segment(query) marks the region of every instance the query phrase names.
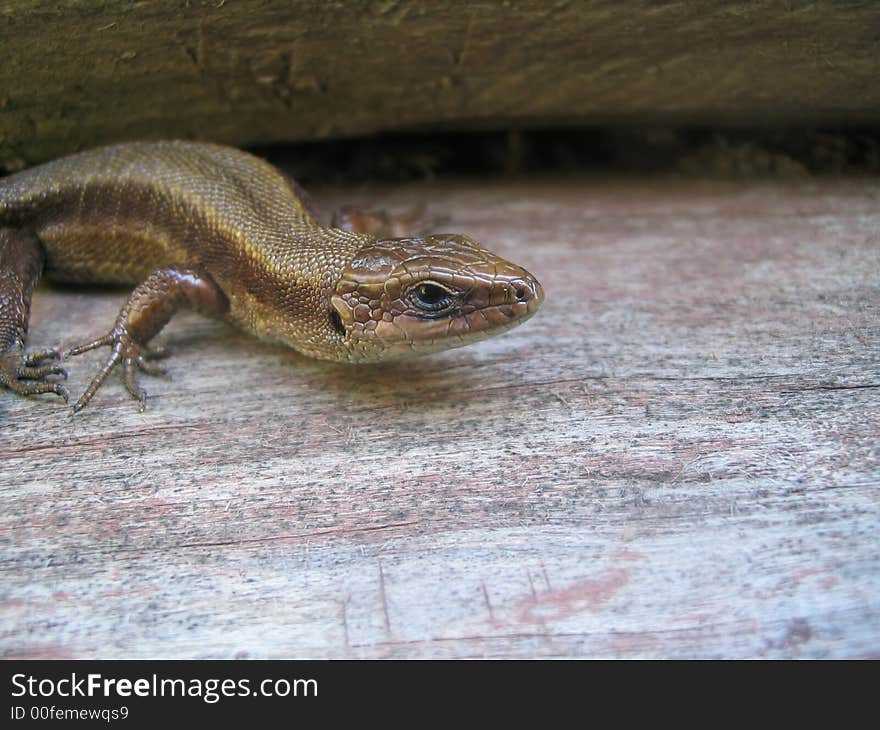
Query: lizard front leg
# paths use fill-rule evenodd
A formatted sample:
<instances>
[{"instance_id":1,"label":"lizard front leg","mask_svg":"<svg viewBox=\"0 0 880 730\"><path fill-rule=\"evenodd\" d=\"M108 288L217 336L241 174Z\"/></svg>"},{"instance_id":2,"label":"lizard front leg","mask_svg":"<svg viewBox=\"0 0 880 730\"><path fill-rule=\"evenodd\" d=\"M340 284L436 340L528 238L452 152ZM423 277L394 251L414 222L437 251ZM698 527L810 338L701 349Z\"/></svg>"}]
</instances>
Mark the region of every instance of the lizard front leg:
<instances>
[{"instance_id":1,"label":"lizard front leg","mask_svg":"<svg viewBox=\"0 0 880 730\"><path fill-rule=\"evenodd\" d=\"M133 291L117 317L116 323L109 333L93 341L73 348L65 356L73 356L105 345L112 347L109 358L74 405L74 412L80 411L91 399L114 368L121 363L127 391L144 406L147 392L138 387L134 376L137 368L151 375L162 373L161 369L149 361L157 353L148 348L147 344L168 322L179 308L188 307L204 314L220 317L229 310L228 298L209 276L195 269L181 268L163 268L155 271Z\"/></svg>"},{"instance_id":2,"label":"lizard front leg","mask_svg":"<svg viewBox=\"0 0 880 730\"><path fill-rule=\"evenodd\" d=\"M19 394L28 395L52 392L67 400L68 392L61 384L48 378L55 375L66 377L66 371L57 363L58 351L46 350L38 353L24 354L32 293L44 266L44 254L42 244L32 231L0 227L0 384Z\"/></svg>"}]
</instances>

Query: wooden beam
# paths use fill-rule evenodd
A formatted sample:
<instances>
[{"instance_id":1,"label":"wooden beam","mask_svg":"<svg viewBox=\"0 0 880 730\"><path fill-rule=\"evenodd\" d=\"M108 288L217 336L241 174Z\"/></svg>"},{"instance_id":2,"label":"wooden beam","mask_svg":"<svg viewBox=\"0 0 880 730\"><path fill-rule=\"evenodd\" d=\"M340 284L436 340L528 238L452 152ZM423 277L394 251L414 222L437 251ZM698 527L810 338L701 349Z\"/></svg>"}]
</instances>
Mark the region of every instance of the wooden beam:
<instances>
[{"instance_id":1,"label":"wooden beam","mask_svg":"<svg viewBox=\"0 0 880 730\"><path fill-rule=\"evenodd\" d=\"M445 0L390 0L330 4L322 0L182 3L95 3L91 0L4 0L0 10L0 168L13 169L88 146L127 139L166 137L199 138L241 145L366 134L388 130L584 124L754 125L819 124L849 125L880 123L880 4L797 0L788 3L742 2L547 2L543 0L476 4Z\"/></svg>"}]
</instances>

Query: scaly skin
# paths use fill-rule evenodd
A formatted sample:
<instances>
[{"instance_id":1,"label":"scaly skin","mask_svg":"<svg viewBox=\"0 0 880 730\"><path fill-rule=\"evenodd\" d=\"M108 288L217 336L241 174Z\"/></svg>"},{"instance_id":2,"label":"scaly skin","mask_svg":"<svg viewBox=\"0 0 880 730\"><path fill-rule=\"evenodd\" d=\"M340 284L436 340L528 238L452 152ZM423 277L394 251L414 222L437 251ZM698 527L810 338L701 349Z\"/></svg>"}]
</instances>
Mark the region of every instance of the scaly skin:
<instances>
[{"instance_id":1,"label":"scaly skin","mask_svg":"<svg viewBox=\"0 0 880 730\"><path fill-rule=\"evenodd\" d=\"M0 179L0 384L22 395L49 392L68 397L56 378L65 376L54 351L24 356L31 292L41 272L58 281L88 284L131 284L137 286L108 334L70 351L72 355L103 345L111 346L111 356L74 407L83 408L116 365L122 365L127 389L143 403L145 393L135 384L135 369L155 372L147 344L183 305L226 320L262 338L280 342L314 358L350 362L375 361L450 348L508 329L533 315L544 297L540 285L527 271L498 257L462 235L440 234L419 238L382 238L387 223L365 214L347 213L337 227L320 227L298 185L267 162L236 149L208 144L181 142L143 142L107 147L71 156Z\"/></svg>"}]
</instances>

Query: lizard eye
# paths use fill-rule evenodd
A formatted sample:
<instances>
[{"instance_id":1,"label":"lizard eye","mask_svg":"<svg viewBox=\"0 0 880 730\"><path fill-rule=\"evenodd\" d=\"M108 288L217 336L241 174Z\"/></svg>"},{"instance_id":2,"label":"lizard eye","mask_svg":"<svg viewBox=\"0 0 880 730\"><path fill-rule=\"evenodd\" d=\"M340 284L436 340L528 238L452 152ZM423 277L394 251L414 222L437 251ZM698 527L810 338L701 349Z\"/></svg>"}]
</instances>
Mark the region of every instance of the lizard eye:
<instances>
[{"instance_id":1,"label":"lizard eye","mask_svg":"<svg viewBox=\"0 0 880 730\"><path fill-rule=\"evenodd\" d=\"M450 306L453 302L453 294L445 288L433 282L422 282L408 290L407 296L410 302L416 307L425 311L432 312L437 312Z\"/></svg>"}]
</instances>

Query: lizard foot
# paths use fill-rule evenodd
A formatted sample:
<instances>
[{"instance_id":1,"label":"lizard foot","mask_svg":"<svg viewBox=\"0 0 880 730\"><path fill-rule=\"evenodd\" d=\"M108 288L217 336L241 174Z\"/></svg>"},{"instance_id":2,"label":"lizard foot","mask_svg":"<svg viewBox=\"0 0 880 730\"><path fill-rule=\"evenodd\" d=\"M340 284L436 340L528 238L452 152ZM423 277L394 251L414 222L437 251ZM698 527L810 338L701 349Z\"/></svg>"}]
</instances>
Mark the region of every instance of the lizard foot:
<instances>
[{"instance_id":1,"label":"lizard foot","mask_svg":"<svg viewBox=\"0 0 880 730\"><path fill-rule=\"evenodd\" d=\"M122 326L117 325L110 333L91 342L72 348L65 353L65 357L75 356L94 349L105 346L111 347L111 353L104 365L90 383L73 407L74 413L81 411L88 403L109 375L117 365L121 364L123 368L123 378L126 388L133 398L139 402L141 411L145 410L147 393L137 385L135 377L137 369L149 375L167 376L165 369L151 361L168 356L165 348L151 348L138 342Z\"/></svg>"},{"instance_id":2,"label":"lizard foot","mask_svg":"<svg viewBox=\"0 0 880 730\"><path fill-rule=\"evenodd\" d=\"M66 370L58 364L59 354L57 350L44 350L38 352L21 355L15 352L10 352L0 355L0 384L21 395L33 395L51 392L57 394L67 402L69 395L68 390L55 380L51 380L49 376L58 376L66 380L68 374Z\"/></svg>"}]
</instances>

